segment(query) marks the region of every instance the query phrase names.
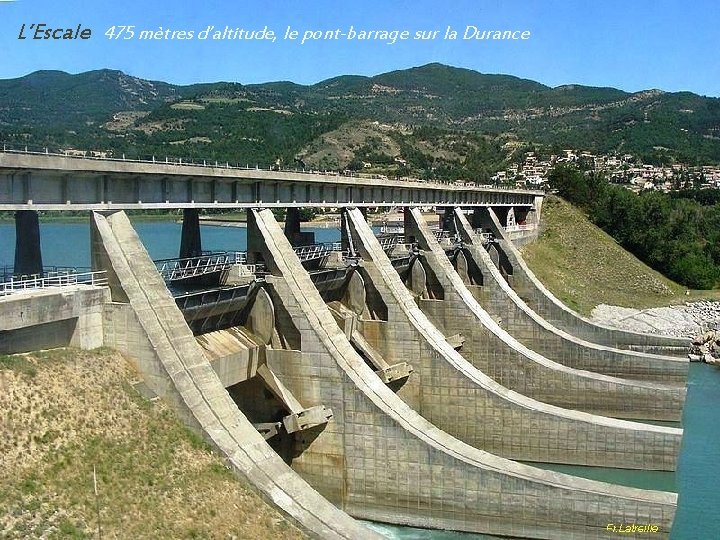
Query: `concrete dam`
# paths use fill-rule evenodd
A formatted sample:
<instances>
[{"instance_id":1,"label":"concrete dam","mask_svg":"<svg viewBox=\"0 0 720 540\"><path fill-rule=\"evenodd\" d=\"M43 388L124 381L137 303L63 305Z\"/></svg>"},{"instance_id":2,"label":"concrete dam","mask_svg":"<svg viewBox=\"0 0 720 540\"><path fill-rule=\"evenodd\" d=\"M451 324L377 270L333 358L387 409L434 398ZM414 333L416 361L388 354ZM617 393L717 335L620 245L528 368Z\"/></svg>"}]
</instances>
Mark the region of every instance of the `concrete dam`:
<instances>
[{"instance_id":1,"label":"concrete dam","mask_svg":"<svg viewBox=\"0 0 720 540\"><path fill-rule=\"evenodd\" d=\"M15 210L17 238L13 275L0 287L0 354L64 346L116 348L130 359L142 375L146 394L161 397L224 458L226 464L315 538L372 538L377 536L354 519L522 538L608 538L610 524L625 523L656 527L660 537L668 537L677 505L677 494L609 484L532 467L533 462L664 471L675 471L683 430L651 423L681 420L688 366L685 340L620 331L592 323L560 303L529 271L515 246L536 235L544 195L534 192L189 164L181 165L0 152L0 210ZM43 271L37 210L87 210L90 219L92 268L86 273L49 274ZM153 261L123 210L138 208L183 208L182 239L177 260ZM223 207L247 208L247 250L242 252L204 253L198 210ZM338 208L341 215L341 242L324 245L300 229L300 207ZM367 208L403 208L402 231L377 233L366 221ZM287 209L284 228L274 219L272 207ZM430 207L439 215L436 228L425 217Z\"/></svg>"}]
</instances>

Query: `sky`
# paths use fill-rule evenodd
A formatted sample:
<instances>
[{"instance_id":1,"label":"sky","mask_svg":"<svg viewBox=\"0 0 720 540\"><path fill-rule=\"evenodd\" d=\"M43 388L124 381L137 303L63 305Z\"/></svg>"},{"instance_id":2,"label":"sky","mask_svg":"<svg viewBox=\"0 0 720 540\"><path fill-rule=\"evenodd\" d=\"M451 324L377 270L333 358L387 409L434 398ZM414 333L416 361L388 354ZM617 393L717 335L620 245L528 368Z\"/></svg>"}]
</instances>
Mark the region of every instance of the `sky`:
<instances>
[{"instance_id":1,"label":"sky","mask_svg":"<svg viewBox=\"0 0 720 540\"><path fill-rule=\"evenodd\" d=\"M686 90L709 96L720 96L720 63L717 58L720 18L717 0L606 0L602 1L578 0L387 0L383 1L275 0L250 1L236 0L170 1L134 0L107 2L98 0L0 0L0 79L18 77L43 68L75 73L102 68L118 69L137 77L180 84L222 81L249 83L286 80L308 85L334 76L350 74L371 75L437 62L489 73L509 74L554 86L572 84L615 87L628 91L656 88L667 91ZM256 40L198 39L198 32L209 27L259 31L266 27L276 33L276 41ZM84 40L31 40L31 25L44 24L51 29L90 28L91 38ZM467 29L529 31L529 39L512 41L465 39ZM409 31L409 38L390 44L386 40L347 38L351 26L357 31ZM193 31L193 39L140 39L141 31ZM120 26L132 26L134 34L130 39L111 39L106 33L114 27L116 37ZM331 33L331 38L301 41L306 32ZM437 32L435 39L413 39L417 31ZM288 26L299 33L296 40L284 39ZM443 39L448 26L457 32L457 39ZM344 34L332 39L334 30ZM23 23L25 39L19 39Z\"/></svg>"}]
</instances>

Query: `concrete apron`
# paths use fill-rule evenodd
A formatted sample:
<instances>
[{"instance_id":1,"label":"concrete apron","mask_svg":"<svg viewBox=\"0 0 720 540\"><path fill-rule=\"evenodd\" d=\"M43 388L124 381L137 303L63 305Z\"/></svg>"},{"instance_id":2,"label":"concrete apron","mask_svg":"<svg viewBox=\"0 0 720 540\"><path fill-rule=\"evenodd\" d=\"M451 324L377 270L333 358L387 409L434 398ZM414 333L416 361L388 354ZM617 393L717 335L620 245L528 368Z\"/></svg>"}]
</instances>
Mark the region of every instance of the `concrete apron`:
<instances>
[{"instance_id":1,"label":"concrete apron","mask_svg":"<svg viewBox=\"0 0 720 540\"><path fill-rule=\"evenodd\" d=\"M483 286L470 288L476 299L501 326L528 347L564 365L614 376L684 386L687 380L689 365L687 358L665 356L598 345L576 337L553 326L534 311L522 300L501 274L460 210L455 209L456 221L464 246L463 254L470 259L481 270L483 278Z\"/></svg>"},{"instance_id":2,"label":"concrete apron","mask_svg":"<svg viewBox=\"0 0 720 540\"><path fill-rule=\"evenodd\" d=\"M629 349L658 354L667 354L683 357L687 355L690 340L626 331L595 323L589 320L567 307L549 291L542 284L527 266L519 252L507 235L492 209L481 208L482 226L489 228L501 243L499 247L507 257L512 267L512 275L509 280L511 286L528 306L552 325L579 338L601 345L623 349Z\"/></svg>"},{"instance_id":3,"label":"concrete apron","mask_svg":"<svg viewBox=\"0 0 720 540\"><path fill-rule=\"evenodd\" d=\"M391 391L359 356L341 330L270 212L251 210L247 230L261 239L262 258L272 274L267 280L275 306L281 306L300 333L303 355L297 362L271 365L273 371L301 402L323 402L332 408L335 417L292 462L292 467L331 500L356 517L410 525L533 538L606 537L608 522L658 523L666 536L675 511L677 495L607 484L541 470L505 459L462 443L426 420ZM453 358L446 371L438 365L438 376L444 376L444 383L436 386L443 394L444 406L460 425L484 427L489 440L506 441L506 448L525 445L556 452L557 445L570 452L570 441L585 454L604 453L594 440L603 439L605 445L644 460L633 449L655 445L638 437L633 424L565 411L521 397L480 375L478 387L487 397L479 407L458 409L456 397L466 394L468 386L447 375L460 369L473 369L451 350L435 346L436 355ZM374 253L383 251L358 210L351 211L352 233L364 251L369 245ZM677 431L657 427L656 434L667 436L666 443L671 446ZM445 339L425 320L426 332L434 343ZM383 267L383 272L397 276L393 268ZM588 426L601 428L589 433ZM404 301L414 306L412 298Z\"/></svg>"},{"instance_id":4,"label":"concrete apron","mask_svg":"<svg viewBox=\"0 0 720 540\"><path fill-rule=\"evenodd\" d=\"M423 251L416 264L424 264L427 275L432 275L437 292L443 299L418 298L417 302L424 313L446 336L460 333L466 338L459 352L477 369L504 386L545 403L617 418L680 421L686 392L684 388L639 380L628 380L568 367L566 362L554 362L559 353L546 357L525 346L497 324L476 300L478 286L465 285L417 209L411 209L406 224L406 235L414 236ZM687 363L670 357L670 366L686 367ZM497 303L510 304L512 299L498 293ZM483 275L483 290L487 289L491 280ZM637 353L639 361L648 360L641 354Z\"/></svg>"},{"instance_id":5,"label":"concrete apron","mask_svg":"<svg viewBox=\"0 0 720 540\"><path fill-rule=\"evenodd\" d=\"M93 268L107 270L114 302L106 311L106 344L117 349L132 358L152 390L166 400L189 426L209 442L238 476L249 482L267 501L272 503L313 536L321 538L374 538L378 537L324 499L283 462L235 405L207 360L124 212L118 212L106 216L94 212L91 226Z\"/></svg>"}]
</instances>

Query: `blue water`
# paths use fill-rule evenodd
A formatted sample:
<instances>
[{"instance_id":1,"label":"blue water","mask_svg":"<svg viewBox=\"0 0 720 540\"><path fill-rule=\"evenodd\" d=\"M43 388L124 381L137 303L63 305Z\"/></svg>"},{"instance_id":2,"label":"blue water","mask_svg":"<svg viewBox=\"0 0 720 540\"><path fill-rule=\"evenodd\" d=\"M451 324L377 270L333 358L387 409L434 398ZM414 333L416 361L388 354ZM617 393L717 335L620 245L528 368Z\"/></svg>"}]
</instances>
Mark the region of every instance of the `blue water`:
<instances>
[{"instance_id":1,"label":"blue water","mask_svg":"<svg viewBox=\"0 0 720 540\"><path fill-rule=\"evenodd\" d=\"M691 364L687 397L682 424L685 429L678 474L542 464L542 468L550 469L595 479L649 489L677 490L679 494L678 508L672 533L672 539L687 540L720 538L720 369L703 364ZM43 261L46 266L89 266L89 228L88 224L41 223L41 238ZM170 222L139 222L134 225L153 259L177 257L179 248L181 225ZM221 251L246 250L246 230L242 228L212 227L202 226L203 249ZM485 536L373 524L372 527L391 538L421 540L466 540L492 537ZM0 267L13 265L15 237L14 223L0 223ZM314 229L317 242L338 241L340 234L339 229Z\"/></svg>"},{"instance_id":2,"label":"blue water","mask_svg":"<svg viewBox=\"0 0 720 540\"><path fill-rule=\"evenodd\" d=\"M683 416L684 433L678 471L679 501L671 537L675 539L688 540L707 538L720 538L720 368L698 363L691 364L688 386L688 393Z\"/></svg>"},{"instance_id":3,"label":"blue water","mask_svg":"<svg viewBox=\"0 0 720 540\"><path fill-rule=\"evenodd\" d=\"M41 247L44 266L83 267L90 267L90 232L88 223L49 223L40 223ZM134 226L153 260L178 257L181 232L181 224L167 221L155 222L139 221ZM222 227L202 226L202 249L210 251L246 251L246 228L234 227ZM0 223L0 267L13 265L15 244L15 223ZM335 228L306 229L315 232L316 242L333 242L340 240L340 230Z\"/></svg>"}]
</instances>

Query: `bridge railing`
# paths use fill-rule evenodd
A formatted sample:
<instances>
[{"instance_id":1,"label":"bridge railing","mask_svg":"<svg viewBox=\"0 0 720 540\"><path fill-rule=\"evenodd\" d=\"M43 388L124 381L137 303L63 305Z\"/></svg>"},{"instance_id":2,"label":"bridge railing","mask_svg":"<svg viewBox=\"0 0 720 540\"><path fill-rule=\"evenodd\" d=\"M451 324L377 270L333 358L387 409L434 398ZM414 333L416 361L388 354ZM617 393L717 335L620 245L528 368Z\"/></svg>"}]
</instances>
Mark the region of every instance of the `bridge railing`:
<instances>
[{"instance_id":1,"label":"bridge railing","mask_svg":"<svg viewBox=\"0 0 720 540\"><path fill-rule=\"evenodd\" d=\"M108 281L107 276L105 271L93 271L91 272L74 273L64 272L50 272L43 274L17 277L13 277L8 281L0 283L0 295L6 295L26 290L83 285L108 286Z\"/></svg>"}]
</instances>

